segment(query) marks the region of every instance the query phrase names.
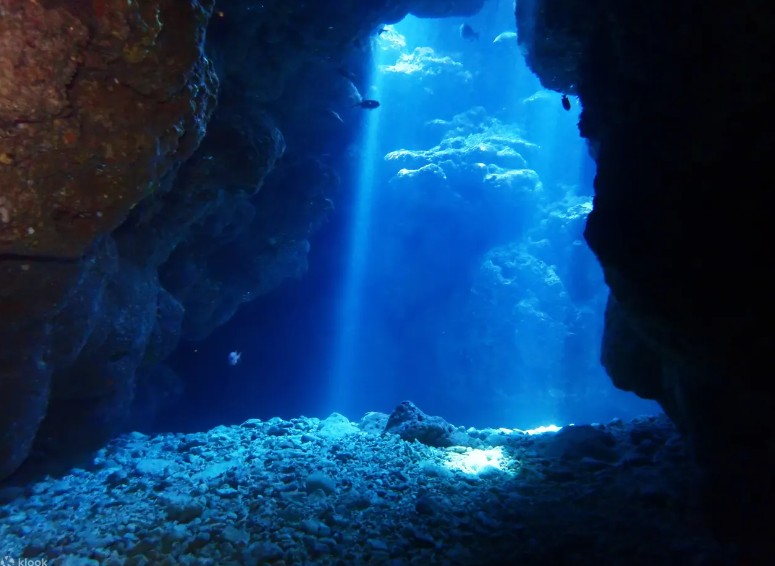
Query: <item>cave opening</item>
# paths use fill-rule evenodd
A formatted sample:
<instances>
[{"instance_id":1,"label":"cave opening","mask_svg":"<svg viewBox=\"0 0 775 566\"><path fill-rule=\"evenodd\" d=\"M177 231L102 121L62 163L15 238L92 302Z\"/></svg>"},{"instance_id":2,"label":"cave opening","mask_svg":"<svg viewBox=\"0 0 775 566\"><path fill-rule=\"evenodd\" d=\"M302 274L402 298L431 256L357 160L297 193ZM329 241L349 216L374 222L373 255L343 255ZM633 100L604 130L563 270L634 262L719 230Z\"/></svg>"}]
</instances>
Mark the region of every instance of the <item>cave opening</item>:
<instances>
[{"instance_id":1,"label":"cave opening","mask_svg":"<svg viewBox=\"0 0 775 566\"><path fill-rule=\"evenodd\" d=\"M406 398L427 411L465 425L531 427L553 424L599 422L661 412L658 405L614 388L598 361L607 292L599 266L581 236L591 204L595 166L577 129L580 106L574 96L567 111L559 94L544 89L526 65L513 30L512 2L489 2L476 16L438 19L409 16L376 32L369 43L370 65L362 70L338 69L350 97L336 116L348 126L356 122L361 131L346 151L335 213L319 235L312 237L307 275L244 307L191 355L186 346L177 358L180 373L218 373L222 386L216 395L208 381L189 384L189 408L171 419L196 429L258 417L341 413L354 420L369 411L387 411ZM230 351L244 352L239 366L225 367ZM377 109L357 106L362 99L379 101Z\"/></svg>"}]
</instances>

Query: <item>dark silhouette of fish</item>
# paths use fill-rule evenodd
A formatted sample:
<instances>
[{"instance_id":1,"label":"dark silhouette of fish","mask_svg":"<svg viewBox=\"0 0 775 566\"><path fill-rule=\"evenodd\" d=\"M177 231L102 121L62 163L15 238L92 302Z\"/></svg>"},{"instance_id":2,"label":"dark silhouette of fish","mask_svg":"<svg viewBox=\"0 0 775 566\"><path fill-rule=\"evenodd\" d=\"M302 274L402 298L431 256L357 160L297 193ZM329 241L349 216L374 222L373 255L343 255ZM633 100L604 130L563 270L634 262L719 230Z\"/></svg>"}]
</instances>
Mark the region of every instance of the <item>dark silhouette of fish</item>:
<instances>
[{"instance_id":1,"label":"dark silhouette of fish","mask_svg":"<svg viewBox=\"0 0 775 566\"><path fill-rule=\"evenodd\" d=\"M563 94L561 100L562 106L566 111L570 111L571 105L570 101L567 96L567 95Z\"/></svg>"},{"instance_id":2,"label":"dark silhouette of fish","mask_svg":"<svg viewBox=\"0 0 775 566\"><path fill-rule=\"evenodd\" d=\"M363 99L354 105L366 109L374 109L380 106L380 102L376 100L370 99Z\"/></svg>"},{"instance_id":3,"label":"dark silhouette of fish","mask_svg":"<svg viewBox=\"0 0 775 566\"><path fill-rule=\"evenodd\" d=\"M473 27L466 23L463 23L459 28L459 32L462 39L470 41L475 41L479 39L479 33L474 30Z\"/></svg>"}]
</instances>

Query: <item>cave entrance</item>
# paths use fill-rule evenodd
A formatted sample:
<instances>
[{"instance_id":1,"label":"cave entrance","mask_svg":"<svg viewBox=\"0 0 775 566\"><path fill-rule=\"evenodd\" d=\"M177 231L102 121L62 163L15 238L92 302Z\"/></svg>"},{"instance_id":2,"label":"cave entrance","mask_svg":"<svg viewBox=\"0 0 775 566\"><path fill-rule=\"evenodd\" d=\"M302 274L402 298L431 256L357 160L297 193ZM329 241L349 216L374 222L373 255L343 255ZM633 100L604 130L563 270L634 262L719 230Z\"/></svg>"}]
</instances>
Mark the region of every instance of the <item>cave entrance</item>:
<instances>
[{"instance_id":1,"label":"cave entrance","mask_svg":"<svg viewBox=\"0 0 775 566\"><path fill-rule=\"evenodd\" d=\"M511 1L489 2L480 14L470 18L420 19L411 16L382 30L373 41L373 76L359 97L380 102L379 108L363 108L367 114L357 152L349 222L348 262L339 295L337 335L332 338L327 400L320 414L338 411L353 419L370 410L390 411L400 400L411 399L426 411L466 425L531 427L556 423L600 421L658 411L656 406L614 388L598 361L606 290L600 268L581 236L592 203L594 165L576 128L580 111L574 98L567 109L559 94L545 90L525 64L517 43Z\"/></svg>"}]
</instances>

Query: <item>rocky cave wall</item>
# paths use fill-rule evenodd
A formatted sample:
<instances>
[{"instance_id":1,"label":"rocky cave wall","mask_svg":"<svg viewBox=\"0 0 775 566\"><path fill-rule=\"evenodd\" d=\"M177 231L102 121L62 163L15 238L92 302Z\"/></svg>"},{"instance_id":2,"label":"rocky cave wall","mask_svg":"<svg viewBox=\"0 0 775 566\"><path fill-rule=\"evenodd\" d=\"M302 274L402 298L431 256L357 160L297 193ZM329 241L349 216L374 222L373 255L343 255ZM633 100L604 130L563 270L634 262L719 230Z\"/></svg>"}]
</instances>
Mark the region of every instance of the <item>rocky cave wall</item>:
<instances>
[{"instance_id":1,"label":"rocky cave wall","mask_svg":"<svg viewBox=\"0 0 775 566\"><path fill-rule=\"evenodd\" d=\"M338 182L337 168L346 166L347 148L357 130L356 89L366 89L369 38L384 23L397 21L410 12L427 17L473 14L485 0L400 0L327 2L222 0L215 6L212 0L127 2L44 0L0 0L0 371L0 480L14 472L32 452L45 456L98 445L135 418L149 418L180 390L180 379L163 363L181 339L201 339L232 316L239 306L304 273L310 237L331 212ZM357 76L352 83L340 74L343 67Z\"/></svg>"},{"instance_id":2,"label":"rocky cave wall","mask_svg":"<svg viewBox=\"0 0 775 566\"><path fill-rule=\"evenodd\" d=\"M214 107L217 79L201 48L211 7L205 3L156 2L111 4L103 3L27 2L6 0L0 3L0 311L0 478L9 474L27 457L46 412L57 410L57 395L73 404L75 418L84 413L124 412L130 400L134 375L153 331L156 312L155 274L153 270L119 255L115 239L109 236L125 219L129 210L149 195L165 190L181 164L195 152Z\"/></svg>"},{"instance_id":3,"label":"rocky cave wall","mask_svg":"<svg viewBox=\"0 0 775 566\"><path fill-rule=\"evenodd\" d=\"M517 0L516 13L520 42L530 65L547 88L578 95L583 106L579 129L588 140L598 166L594 206L584 236L601 262L611 292L607 310L602 360L616 386L658 400L687 436L695 456L707 474L708 504L723 532L760 542L773 533L767 515L774 500L775 470L774 397L772 383L772 289L768 262L773 236L770 162L774 96L772 76L774 11L760 2L744 0L732 6L721 2L661 1L642 3L607 1L592 3L573 0Z\"/></svg>"}]
</instances>

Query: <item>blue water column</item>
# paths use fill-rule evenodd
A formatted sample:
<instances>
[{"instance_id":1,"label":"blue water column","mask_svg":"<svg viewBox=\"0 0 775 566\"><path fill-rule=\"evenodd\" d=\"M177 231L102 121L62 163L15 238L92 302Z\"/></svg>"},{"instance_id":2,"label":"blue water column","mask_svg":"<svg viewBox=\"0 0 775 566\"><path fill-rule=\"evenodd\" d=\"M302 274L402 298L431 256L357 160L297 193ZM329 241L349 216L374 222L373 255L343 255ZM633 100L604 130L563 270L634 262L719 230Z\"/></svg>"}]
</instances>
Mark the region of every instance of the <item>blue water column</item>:
<instances>
[{"instance_id":1,"label":"blue water column","mask_svg":"<svg viewBox=\"0 0 775 566\"><path fill-rule=\"evenodd\" d=\"M365 113L359 142L356 146L361 151L354 163L356 184L352 187L353 199L350 216L347 220L349 227L346 255L348 259L338 302L339 306L329 378L329 392L325 410L340 412L352 419L358 418L363 410L358 401L366 386L358 375L358 357L364 346L359 339L365 330L364 309L364 280L369 268L375 188L381 181L374 176L379 164L384 158L379 146L381 108L361 110ZM379 70L383 57L383 50L376 48L373 57L372 83L363 98L379 97L381 91L382 75Z\"/></svg>"}]
</instances>

